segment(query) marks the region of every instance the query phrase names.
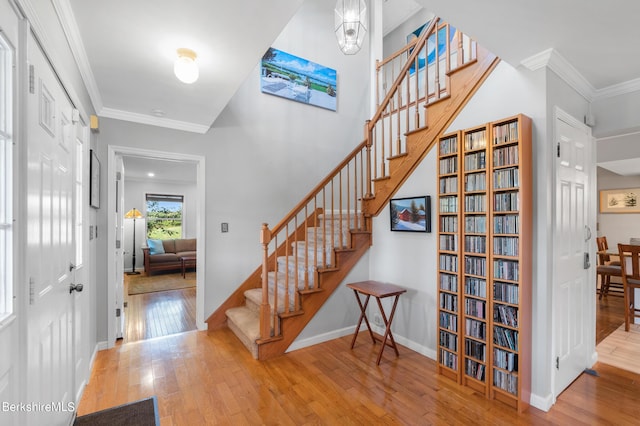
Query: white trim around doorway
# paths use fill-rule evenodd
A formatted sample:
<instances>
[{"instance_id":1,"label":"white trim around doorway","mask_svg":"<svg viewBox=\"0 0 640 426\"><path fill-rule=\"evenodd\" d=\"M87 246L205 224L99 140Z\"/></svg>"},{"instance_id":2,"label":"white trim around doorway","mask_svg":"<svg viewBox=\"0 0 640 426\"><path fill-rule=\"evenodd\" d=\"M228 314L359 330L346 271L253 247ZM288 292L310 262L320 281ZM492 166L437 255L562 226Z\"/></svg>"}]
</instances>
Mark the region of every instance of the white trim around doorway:
<instances>
[{"instance_id":1,"label":"white trim around doorway","mask_svg":"<svg viewBox=\"0 0 640 426\"><path fill-rule=\"evenodd\" d=\"M197 194L200 201L196 211L197 228L196 237L198 241L205 242L205 199L206 195L205 188L205 158L201 156L120 146L108 146L107 189L107 206L108 212L115 212L116 199L111 195L115 193L115 180L110 178L115 175L115 160L117 155L145 157L157 159L183 161L189 161L197 163ZM204 287L206 262L204 262L206 245L202 243L197 245L196 292L196 324L199 330L207 330L207 325L204 319L204 309L205 291ZM115 265L115 216L107 213L107 265ZM116 303L116 280L114 268L107 268L107 307L113 307ZM110 349L115 345L116 337L116 319L115 312L107 308L107 345Z\"/></svg>"}]
</instances>

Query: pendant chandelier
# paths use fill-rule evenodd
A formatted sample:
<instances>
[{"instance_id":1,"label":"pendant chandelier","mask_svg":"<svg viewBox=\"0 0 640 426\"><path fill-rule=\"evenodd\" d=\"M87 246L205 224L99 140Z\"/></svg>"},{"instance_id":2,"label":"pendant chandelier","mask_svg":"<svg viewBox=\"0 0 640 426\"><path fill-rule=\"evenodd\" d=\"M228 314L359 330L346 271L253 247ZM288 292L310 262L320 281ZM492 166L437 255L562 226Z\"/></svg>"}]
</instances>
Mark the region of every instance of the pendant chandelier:
<instances>
[{"instance_id":1,"label":"pendant chandelier","mask_svg":"<svg viewBox=\"0 0 640 426\"><path fill-rule=\"evenodd\" d=\"M335 25L335 32L340 49L344 54L351 55L357 53L362 46L367 29L367 12L365 0L338 0L334 11Z\"/></svg>"}]
</instances>

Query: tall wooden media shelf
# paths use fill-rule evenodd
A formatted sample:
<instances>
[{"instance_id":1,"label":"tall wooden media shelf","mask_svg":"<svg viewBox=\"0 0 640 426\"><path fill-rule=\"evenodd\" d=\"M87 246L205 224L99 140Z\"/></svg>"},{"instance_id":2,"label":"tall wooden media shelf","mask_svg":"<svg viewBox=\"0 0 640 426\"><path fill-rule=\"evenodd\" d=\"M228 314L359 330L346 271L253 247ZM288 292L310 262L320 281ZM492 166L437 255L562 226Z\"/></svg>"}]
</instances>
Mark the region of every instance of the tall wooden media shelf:
<instances>
[{"instance_id":1,"label":"tall wooden media shelf","mask_svg":"<svg viewBox=\"0 0 640 426\"><path fill-rule=\"evenodd\" d=\"M493 399L499 400L521 411L529 406L531 375L531 257L532 217L531 120L523 114L481 126L441 136L438 146L438 231L439 235L438 312L438 364L440 373Z\"/></svg>"}]
</instances>

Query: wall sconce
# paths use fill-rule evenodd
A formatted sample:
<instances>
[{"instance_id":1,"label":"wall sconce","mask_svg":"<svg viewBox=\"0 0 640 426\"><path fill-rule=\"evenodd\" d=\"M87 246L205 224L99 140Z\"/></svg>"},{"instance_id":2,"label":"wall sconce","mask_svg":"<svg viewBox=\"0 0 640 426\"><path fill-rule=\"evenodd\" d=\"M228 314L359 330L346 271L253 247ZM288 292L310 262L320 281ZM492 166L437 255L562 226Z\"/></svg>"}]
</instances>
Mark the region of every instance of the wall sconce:
<instances>
[{"instance_id":1,"label":"wall sconce","mask_svg":"<svg viewBox=\"0 0 640 426\"><path fill-rule=\"evenodd\" d=\"M338 0L334 12L335 32L338 42L340 48L343 53L349 55L357 53L362 46L367 29L367 14L366 5L364 0Z\"/></svg>"},{"instance_id":2,"label":"wall sconce","mask_svg":"<svg viewBox=\"0 0 640 426\"><path fill-rule=\"evenodd\" d=\"M186 48L180 48L176 50L178 56L174 64L174 73L179 80L187 84L191 84L197 80L199 76L199 70L197 65L195 62L197 56L194 51Z\"/></svg>"}]
</instances>

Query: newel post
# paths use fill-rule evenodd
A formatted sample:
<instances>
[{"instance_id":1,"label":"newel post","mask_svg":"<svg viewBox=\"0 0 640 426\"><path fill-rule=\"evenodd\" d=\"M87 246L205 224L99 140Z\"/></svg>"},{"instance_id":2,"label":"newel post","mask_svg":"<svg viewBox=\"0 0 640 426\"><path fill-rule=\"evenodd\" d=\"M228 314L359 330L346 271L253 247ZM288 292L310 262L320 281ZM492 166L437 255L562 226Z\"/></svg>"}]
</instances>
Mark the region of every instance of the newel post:
<instances>
[{"instance_id":1,"label":"newel post","mask_svg":"<svg viewBox=\"0 0 640 426\"><path fill-rule=\"evenodd\" d=\"M260 234L260 242L263 246L262 280L262 300L260 308L260 339L266 339L271 337L270 322L270 308L268 298L268 246L271 240L271 231L270 231L267 223L263 223Z\"/></svg>"},{"instance_id":2,"label":"newel post","mask_svg":"<svg viewBox=\"0 0 640 426\"><path fill-rule=\"evenodd\" d=\"M371 198L374 196L371 192L371 158L372 136L372 131L370 127L371 120L366 120L365 125L366 154L366 180L367 192L364 197L367 198Z\"/></svg>"}]
</instances>

